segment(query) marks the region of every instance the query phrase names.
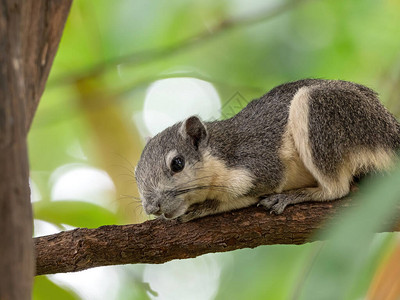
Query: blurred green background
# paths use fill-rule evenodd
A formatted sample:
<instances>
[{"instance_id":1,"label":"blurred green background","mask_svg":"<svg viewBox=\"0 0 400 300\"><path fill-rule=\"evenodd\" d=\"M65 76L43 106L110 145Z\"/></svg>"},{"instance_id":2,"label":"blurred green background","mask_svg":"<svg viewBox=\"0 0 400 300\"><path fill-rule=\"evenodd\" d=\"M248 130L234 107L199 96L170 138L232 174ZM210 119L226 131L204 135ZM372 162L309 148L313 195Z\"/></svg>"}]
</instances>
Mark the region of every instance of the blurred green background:
<instances>
[{"instance_id":1,"label":"blurred green background","mask_svg":"<svg viewBox=\"0 0 400 300\"><path fill-rule=\"evenodd\" d=\"M349 80L364 84L378 91L383 102L396 116L400 116L400 0L315 1L207 0L152 0L75 0L72 7L55 61L29 136L32 199L35 216L35 236L43 235L77 227L95 227L107 224L139 223L147 219L135 197L137 193L133 173L146 137L191 114L199 114L205 119L225 118L237 112L250 100L259 97L278 84L303 78L324 78ZM366 299L393 299L378 294L383 282L393 284L385 289L393 295L399 292L398 274L387 272L388 268L395 270L399 247L397 234L369 234L380 229L380 221L389 217L399 195L400 174L395 172L391 177L364 183L361 206L346 213L323 234L329 241L296 246L267 246L221 254L210 254L195 259L171 262L163 265L146 265L103 267L77 273L35 277L34 299Z\"/></svg>"}]
</instances>

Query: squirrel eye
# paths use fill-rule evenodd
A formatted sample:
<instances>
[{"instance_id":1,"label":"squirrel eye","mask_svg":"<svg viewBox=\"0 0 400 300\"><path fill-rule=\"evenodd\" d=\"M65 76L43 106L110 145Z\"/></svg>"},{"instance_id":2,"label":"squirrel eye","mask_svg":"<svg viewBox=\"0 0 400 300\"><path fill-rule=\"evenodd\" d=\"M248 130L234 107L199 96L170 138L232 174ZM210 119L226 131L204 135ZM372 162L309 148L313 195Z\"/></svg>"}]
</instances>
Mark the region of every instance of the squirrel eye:
<instances>
[{"instance_id":1,"label":"squirrel eye","mask_svg":"<svg viewBox=\"0 0 400 300\"><path fill-rule=\"evenodd\" d=\"M173 172L176 173L180 172L184 169L185 163L185 161L183 157L181 156L175 156L171 161L170 167Z\"/></svg>"}]
</instances>

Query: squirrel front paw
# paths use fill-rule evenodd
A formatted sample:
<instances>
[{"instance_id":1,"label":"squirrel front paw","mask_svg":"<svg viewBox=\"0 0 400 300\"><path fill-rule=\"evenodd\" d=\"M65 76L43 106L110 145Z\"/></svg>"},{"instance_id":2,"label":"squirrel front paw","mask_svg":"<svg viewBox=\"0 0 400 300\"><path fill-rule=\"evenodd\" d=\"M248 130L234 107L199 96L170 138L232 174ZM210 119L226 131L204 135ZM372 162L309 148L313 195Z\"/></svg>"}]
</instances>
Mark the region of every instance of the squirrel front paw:
<instances>
[{"instance_id":1,"label":"squirrel front paw","mask_svg":"<svg viewBox=\"0 0 400 300\"><path fill-rule=\"evenodd\" d=\"M205 201L198 203L192 204L183 215L180 216L176 219L180 222L186 222L199 218L213 214L218 213L219 203L217 200L211 199L206 199Z\"/></svg>"},{"instance_id":2,"label":"squirrel front paw","mask_svg":"<svg viewBox=\"0 0 400 300\"><path fill-rule=\"evenodd\" d=\"M258 202L257 206L263 206L265 209L270 210L270 214L274 213L278 215L282 213L285 210L286 206L292 203L292 199L291 199L290 195L282 194L272 194L262 199Z\"/></svg>"},{"instance_id":3,"label":"squirrel front paw","mask_svg":"<svg viewBox=\"0 0 400 300\"><path fill-rule=\"evenodd\" d=\"M200 214L201 210L199 210L199 208L197 204L194 204L182 215L176 218L177 221L181 223L185 223L192 220L200 217L201 216Z\"/></svg>"},{"instance_id":4,"label":"squirrel front paw","mask_svg":"<svg viewBox=\"0 0 400 300\"><path fill-rule=\"evenodd\" d=\"M185 223L197 218L199 218L199 215L194 211L189 211L184 214L176 218L176 220L180 223Z\"/></svg>"}]
</instances>

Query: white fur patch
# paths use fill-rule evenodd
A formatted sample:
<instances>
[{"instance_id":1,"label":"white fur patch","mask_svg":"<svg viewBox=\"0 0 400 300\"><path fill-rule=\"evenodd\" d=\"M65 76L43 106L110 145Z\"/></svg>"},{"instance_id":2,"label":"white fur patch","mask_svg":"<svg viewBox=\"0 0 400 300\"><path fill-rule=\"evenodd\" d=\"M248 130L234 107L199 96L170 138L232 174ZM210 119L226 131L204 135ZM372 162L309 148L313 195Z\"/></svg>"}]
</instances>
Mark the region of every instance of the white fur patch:
<instances>
[{"instance_id":1,"label":"white fur patch","mask_svg":"<svg viewBox=\"0 0 400 300\"><path fill-rule=\"evenodd\" d=\"M253 178L250 172L244 169L236 168L228 168L222 160L212 156L208 151L203 154L203 160L192 166L187 165L181 173L175 175L175 180L174 185L183 187L185 186L190 187L205 187L183 195L187 201L191 204L205 201L207 199L214 199L221 202L230 201L235 201L235 199L247 193L253 186ZM173 156L173 151L172 153L167 156Z\"/></svg>"},{"instance_id":2,"label":"white fur patch","mask_svg":"<svg viewBox=\"0 0 400 300\"><path fill-rule=\"evenodd\" d=\"M281 148L280 149L280 157L283 163L285 168L284 173L284 179L277 190L274 192L279 193L284 191L301 188L308 187L316 186L317 184L316 180L305 166L301 159L300 159L298 151L296 149L293 138L287 126L286 131L283 135Z\"/></svg>"},{"instance_id":3,"label":"white fur patch","mask_svg":"<svg viewBox=\"0 0 400 300\"><path fill-rule=\"evenodd\" d=\"M205 184L209 184L211 187L206 198L218 200L222 202L232 200L232 198L240 197L250 191L253 186L253 176L249 171L243 168L228 168L223 161L213 156L209 152L205 152L203 156L203 168L198 173L199 178L205 177Z\"/></svg>"},{"instance_id":4,"label":"white fur patch","mask_svg":"<svg viewBox=\"0 0 400 300\"><path fill-rule=\"evenodd\" d=\"M297 91L292 100L289 112L288 129L292 135L294 143L303 164L316 180L318 183L318 187L309 189L311 198L316 201L330 200L344 196L349 192L351 179L353 175L346 172L341 173L337 178L329 178L323 174L321 172L314 164L313 162L308 129L309 123L309 90L313 88L303 87Z\"/></svg>"},{"instance_id":5,"label":"white fur patch","mask_svg":"<svg viewBox=\"0 0 400 300\"><path fill-rule=\"evenodd\" d=\"M298 180L296 188L305 188L304 191L309 193L310 199L317 201L330 200L344 196L349 192L350 186L353 176L365 171L372 169L379 170L386 170L393 166L396 156L394 151L380 148L372 150L365 148L348 149L352 151L338 166L339 172L335 178L325 176L313 163L308 129L309 103L309 90L313 88L302 87L294 96L290 106L287 130L283 139L283 145L280 154L288 170L285 185L282 186L282 190L293 188L293 182ZM318 187L310 188L310 174L318 183ZM296 155L300 158L301 162L298 162ZM295 149L297 153L293 153L293 145ZM301 172L296 176L294 173ZM300 177L304 175L304 179Z\"/></svg>"}]
</instances>

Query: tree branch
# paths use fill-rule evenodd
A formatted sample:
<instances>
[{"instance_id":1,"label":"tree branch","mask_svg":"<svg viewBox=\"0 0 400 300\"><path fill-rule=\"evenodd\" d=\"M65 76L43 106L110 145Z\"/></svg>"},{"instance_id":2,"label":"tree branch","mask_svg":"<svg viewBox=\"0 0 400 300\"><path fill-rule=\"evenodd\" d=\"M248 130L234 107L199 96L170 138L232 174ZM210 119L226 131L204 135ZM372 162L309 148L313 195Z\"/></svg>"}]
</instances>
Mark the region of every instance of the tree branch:
<instances>
[{"instance_id":1,"label":"tree branch","mask_svg":"<svg viewBox=\"0 0 400 300\"><path fill-rule=\"evenodd\" d=\"M276 6L267 8L267 9L250 15L233 18L228 18L216 24L213 28L209 28L192 36L186 38L172 45L163 48L149 49L117 57L111 58L96 64L85 70L63 75L57 78L51 79L48 84L49 87L68 84L79 79L91 77L103 73L119 64L133 65L142 64L159 60L189 49L192 49L200 44L217 37L225 33L240 27L255 24L269 20L302 4L310 0L293 0L281 3Z\"/></svg>"},{"instance_id":2,"label":"tree branch","mask_svg":"<svg viewBox=\"0 0 400 300\"><path fill-rule=\"evenodd\" d=\"M81 228L52 235L35 238L35 244L37 256L36 269L37 275L65 272L73 272L99 266L142 263L162 263L175 259L191 258L208 253L229 251L242 248L253 248L261 245L284 244L299 244L316 240L315 231L325 227L326 221L330 220L336 215L337 211L345 207L354 205L349 198L332 202L318 203L309 203L288 207L282 215L272 215L261 208L253 207L203 218L179 225L176 221L154 220L139 224L116 226L104 226L94 229ZM385 228L389 230L400 230L400 226L392 224L400 224L399 220L386 221Z\"/></svg>"}]
</instances>

